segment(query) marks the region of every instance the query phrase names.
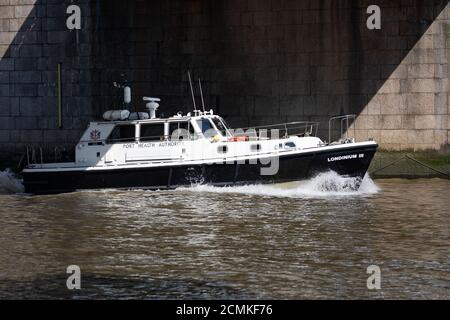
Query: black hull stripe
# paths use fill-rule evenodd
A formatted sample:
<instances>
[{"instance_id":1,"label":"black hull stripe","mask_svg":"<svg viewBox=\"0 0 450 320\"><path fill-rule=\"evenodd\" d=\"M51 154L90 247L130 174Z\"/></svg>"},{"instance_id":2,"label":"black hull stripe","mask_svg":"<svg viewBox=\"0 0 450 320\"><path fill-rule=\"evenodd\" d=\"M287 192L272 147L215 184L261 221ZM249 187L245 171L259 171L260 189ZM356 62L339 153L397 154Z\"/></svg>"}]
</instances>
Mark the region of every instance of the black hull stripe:
<instances>
[{"instance_id":1,"label":"black hull stripe","mask_svg":"<svg viewBox=\"0 0 450 320\"><path fill-rule=\"evenodd\" d=\"M310 178L321 172L332 170L342 175L362 178L366 173L377 147L376 145L362 146L281 156L279 158L279 169L275 175L261 175L259 171L269 165L253 164L230 164L226 163L216 164L183 165L160 167L152 167L118 168L107 170L35 172L31 171L24 172L24 183L26 193L43 194L69 192L84 189L107 189L111 188L118 189L169 189L196 184L207 184L221 186L295 181ZM331 156L336 161L328 161Z\"/></svg>"}]
</instances>

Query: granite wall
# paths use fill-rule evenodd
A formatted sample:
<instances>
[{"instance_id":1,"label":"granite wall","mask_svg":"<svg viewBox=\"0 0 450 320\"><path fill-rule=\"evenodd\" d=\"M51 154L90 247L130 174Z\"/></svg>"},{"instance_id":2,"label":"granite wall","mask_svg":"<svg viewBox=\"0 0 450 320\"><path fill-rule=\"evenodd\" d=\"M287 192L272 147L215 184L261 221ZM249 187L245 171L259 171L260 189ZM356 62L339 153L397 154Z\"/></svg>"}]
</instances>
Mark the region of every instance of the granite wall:
<instances>
[{"instance_id":1,"label":"granite wall","mask_svg":"<svg viewBox=\"0 0 450 320\"><path fill-rule=\"evenodd\" d=\"M352 125L358 139L374 137L384 149L445 149L449 143L450 124L449 111L450 7L447 0L428 1L408 0L387 1L325 0L224 0L124 1L0 0L0 149L6 152L23 152L25 144L55 145L75 143L89 120L99 118L103 111L120 106L118 92L111 85L124 73L133 86L132 110L144 110L143 94L162 97L160 112L167 116L180 110L186 112L192 110L186 72L189 68L195 79L201 77L206 102L236 127L301 120L321 121L321 135L327 139L327 121L330 116L348 113L358 114L358 118ZM56 74L57 63L62 63L63 120L61 129L57 124ZM71 4L80 5L82 19L81 30L66 29L67 7ZM369 30L366 25L368 6L373 4L381 7L381 30Z\"/></svg>"}]
</instances>

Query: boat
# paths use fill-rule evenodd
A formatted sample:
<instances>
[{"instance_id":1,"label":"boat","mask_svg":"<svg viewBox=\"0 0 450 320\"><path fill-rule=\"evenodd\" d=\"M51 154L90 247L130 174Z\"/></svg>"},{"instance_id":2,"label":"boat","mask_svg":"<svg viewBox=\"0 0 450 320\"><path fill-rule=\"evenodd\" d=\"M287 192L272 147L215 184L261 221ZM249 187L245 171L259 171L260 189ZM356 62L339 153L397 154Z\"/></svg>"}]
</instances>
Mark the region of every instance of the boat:
<instances>
[{"instance_id":1,"label":"boat","mask_svg":"<svg viewBox=\"0 0 450 320\"><path fill-rule=\"evenodd\" d=\"M179 112L171 117L160 117L156 114L161 100L153 97L143 97L148 112L131 112L125 109L105 111L102 121L91 121L76 146L74 161L50 163L31 161L27 151L28 164L22 172L25 192L32 194L49 194L70 192L86 189L147 189L151 190L172 189L199 184L219 186L228 186L290 182L312 178L322 172L333 171L343 176L356 178L356 189L366 173L378 146L376 142L372 140L358 142L348 136L350 122L356 115L343 115L330 118L328 143L317 136L318 122L304 121L236 129L232 129L221 116L205 108L202 95L202 108L196 106L190 80L194 109L186 114ZM331 142L332 123L341 123L341 137L337 141Z\"/></svg>"}]
</instances>

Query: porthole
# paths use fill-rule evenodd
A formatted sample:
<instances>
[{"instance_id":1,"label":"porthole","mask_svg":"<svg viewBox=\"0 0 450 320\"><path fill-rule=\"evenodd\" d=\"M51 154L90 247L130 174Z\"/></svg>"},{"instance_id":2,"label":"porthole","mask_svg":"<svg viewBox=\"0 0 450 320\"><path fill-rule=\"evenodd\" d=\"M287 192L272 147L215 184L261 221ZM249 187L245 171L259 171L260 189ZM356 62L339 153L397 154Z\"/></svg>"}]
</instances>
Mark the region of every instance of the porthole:
<instances>
[{"instance_id":1,"label":"porthole","mask_svg":"<svg viewBox=\"0 0 450 320\"><path fill-rule=\"evenodd\" d=\"M261 150L261 145L259 144L255 144L251 145L251 151L253 152L257 152Z\"/></svg>"},{"instance_id":2,"label":"porthole","mask_svg":"<svg viewBox=\"0 0 450 320\"><path fill-rule=\"evenodd\" d=\"M228 152L228 147L226 146L219 146L218 149L218 153L224 154Z\"/></svg>"}]
</instances>

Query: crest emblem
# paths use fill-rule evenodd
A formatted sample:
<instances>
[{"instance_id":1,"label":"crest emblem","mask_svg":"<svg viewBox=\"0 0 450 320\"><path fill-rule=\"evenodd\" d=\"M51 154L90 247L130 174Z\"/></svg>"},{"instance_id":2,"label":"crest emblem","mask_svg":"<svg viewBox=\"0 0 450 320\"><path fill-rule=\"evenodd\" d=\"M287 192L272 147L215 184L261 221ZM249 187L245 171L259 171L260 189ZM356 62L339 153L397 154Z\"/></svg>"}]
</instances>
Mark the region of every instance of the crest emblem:
<instances>
[{"instance_id":1,"label":"crest emblem","mask_svg":"<svg viewBox=\"0 0 450 320\"><path fill-rule=\"evenodd\" d=\"M90 136L91 140L96 140L100 139L100 135L101 135L100 131L99 131L95 129L96 130L94 130L90 132Z\"/></svg>"}]
</instances>

